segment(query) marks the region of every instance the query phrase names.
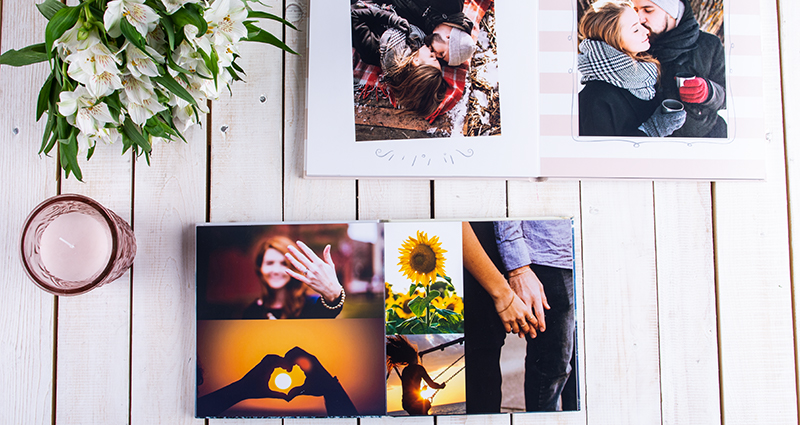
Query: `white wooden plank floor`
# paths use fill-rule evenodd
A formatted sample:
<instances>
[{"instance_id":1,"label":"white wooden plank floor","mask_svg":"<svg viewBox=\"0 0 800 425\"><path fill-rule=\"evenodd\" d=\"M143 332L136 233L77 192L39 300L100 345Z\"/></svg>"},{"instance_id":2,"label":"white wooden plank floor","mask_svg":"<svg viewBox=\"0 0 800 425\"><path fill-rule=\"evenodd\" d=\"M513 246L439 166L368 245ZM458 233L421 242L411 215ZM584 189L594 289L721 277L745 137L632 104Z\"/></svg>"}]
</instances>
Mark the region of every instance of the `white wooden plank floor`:
<instances>
[{"instance_id":1,"label":"white wooden plank floor","mask_svg":"<svg viewBox=\"0 0 800 425\"><path fill-rule=\"evenodd\" d=\"M0 198L3 202L0 224L6 233L0 259L0 424L202 424L366 425L655 424L798 424L797 312L793 262L794 216L791 200L800 197L798 178L800 86L795 75L800 63L795 24L800 18L800 5L794 0L761 0L768 146L768 178L757 182L551 181L540 182L465 180L314 180L302 179L306 59L263 46L248 46L243 52L247 84L233 85L234 97L215 101L204 125L187 134L188 141L155 146L151 166L121 153L121 146L99 146L92 161L82 163L86 182L57 178L55 159L36 156L44 124L33 121L36 96L47 67L0 68ZM507 217L575 216L582 412L411 418L225 420L194 419L194 224L200 222ZM37 203L57 193L79 192L95 198L133 224L139 247L133 269L118 281L76 298L56 298L38 290L26 277L19 263L18 236L26 215ZM46 23L29 0L2 0L0 51L40 42ZM285 41L298 51L305 51L308 0L266 0L268 11L286 16L300 31L286 31Z\"/></svg>"}]
</instances>

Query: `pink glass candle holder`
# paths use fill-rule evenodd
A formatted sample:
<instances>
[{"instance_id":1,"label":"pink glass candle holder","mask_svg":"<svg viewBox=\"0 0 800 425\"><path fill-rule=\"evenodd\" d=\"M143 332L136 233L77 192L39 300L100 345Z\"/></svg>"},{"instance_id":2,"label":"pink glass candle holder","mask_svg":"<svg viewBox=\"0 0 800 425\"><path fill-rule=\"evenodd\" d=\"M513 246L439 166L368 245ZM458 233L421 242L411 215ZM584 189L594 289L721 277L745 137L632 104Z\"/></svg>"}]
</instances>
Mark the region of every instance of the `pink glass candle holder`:
<instances>
[{"instance_id":1,"label":"pink glass candle holder","mask_svg":"<svg viewBox=\"0 0 800 425\"><path fill-rule=\"evenodd\" d=\"M136 251L136 243L132 228L123 219L91 198L75 194L63 194L45 200L30 213L23 227L21 239L21 255L23 266L29 277L42 289L55 295L78 295L117 279L132 265Z\"/></svg>"}]
</instances>

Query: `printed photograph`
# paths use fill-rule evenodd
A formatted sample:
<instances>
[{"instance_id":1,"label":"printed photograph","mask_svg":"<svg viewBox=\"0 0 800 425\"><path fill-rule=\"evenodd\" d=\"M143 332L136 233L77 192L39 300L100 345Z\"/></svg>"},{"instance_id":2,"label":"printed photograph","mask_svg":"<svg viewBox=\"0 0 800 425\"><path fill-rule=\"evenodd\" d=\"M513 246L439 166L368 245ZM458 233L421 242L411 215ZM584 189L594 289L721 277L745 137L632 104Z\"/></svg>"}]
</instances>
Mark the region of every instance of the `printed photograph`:
<instances>
[{"instance_id":1,"label":"printed photograph","mask_svg":"<svg viewBox=\"0 0 800 425\"><path fill-rule=\"evenodd\" d=\"M384 314L383 226L376 223L330 223L326 224L262 225L203 225L197 227L197 312L199 320L220 319L322 319L345 318L382 318Z\"/></svg>"},{"instance_id":2,"label":"printed photograph","mask_svg":"<svg viewBox=\"0 0 800 425\"><path fill-rule=\"evenodd\" d=\"M385 302L386 334L434 334L453 333L462 334L464 330L463 280L461 266L461 222L411 222L407 223L386 223L385 228L386 263Z\"/></svg>"},{"instance_id":3,"label":"printed photograph","mask_svg":"<svg viewBox=\"0 0 800 425\"><path fill-rule=\"evenodd\" d=\"M578 40L577 67L580 79L578 99L579 136L728 138L726 90L726 66L724 42L723 0L577 0Z\"/></svg>"},{"instance_id":4,"label":"printed photograph","mask_svg":"<svg viewBox=\"0 0 800 425\"><path fill-rule=\"evenodd\" d=\"M566 411L579 409L576 357L576 328L573 262L573 232L571 219L554 220L521 220L474 222L463 222L463 253L466 320L465 326L466 384L467 414L533 411Z\"/></svg>"},{"instance_id":5,"label":"printed photograph","mask_svg":"<svg viewBox=\"0 0 800 425\"><path fill-rule=\"evenodd\" d=\"M498 64L493 0L351 0L351 18L356 141L388 140L501 135Z\"/></svg>"},{"instance_id":6,"label":"printed photograph","mask_svg":"<svg viewBox=\"0 0 800 425\"><path fill-rule=\"evenodd\" d=\"M197 392L196 417L254 417L301 416L324 417L384 415L386 411L384 372L386 367L384 349L383 321L379 319L300 320L199 320L197 326Z\"/></svg>"},{"instance_id":7,"label":"printed photograph","mask_svg":"<svg viewBox=\"0 0 800 425\"><path fill-rule=\"evenodd\" d=\"M445 334L443 335L390 335L386 337L386 352L387 372L386 389L388 414L392 416L408 416L466 414L465 393L465 372L464 334Z\"/></svg>"}]
</instances>

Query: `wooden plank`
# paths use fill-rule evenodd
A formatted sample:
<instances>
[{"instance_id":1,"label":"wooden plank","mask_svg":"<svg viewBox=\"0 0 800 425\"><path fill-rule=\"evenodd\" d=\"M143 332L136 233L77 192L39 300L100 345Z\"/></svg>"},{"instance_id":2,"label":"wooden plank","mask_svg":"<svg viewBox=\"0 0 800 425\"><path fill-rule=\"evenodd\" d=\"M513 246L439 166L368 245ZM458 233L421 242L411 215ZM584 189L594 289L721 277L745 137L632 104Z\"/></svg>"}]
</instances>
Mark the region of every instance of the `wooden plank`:
<instances>
[{"instance_id":1,"label":"wooden plank","mask_svg":"<svg viewBox=\"0 0 800 425\"><path fill-rule=\"evenodd\" d=\"M711 190L710 183L690 183L658 182L654 186L657 266L662 413L664 424L702 423L707 424L720 423L720 401L715 282Z\"/></svg>"},{"instance_id":2,"label":"wooden plank","mask_svg":"<svg viewBox=\"0 0 800 425\"><path fill-rule=\"evenodd\" d=\"M723 421L727 424L778 423L797 423L797 386L796 371L795 335L792 300L787 194L781 108L776 10L776 2L762 1L760 5L764 80L764 108L768 133L766 179L761 182L718 182L714 187L715 235L721 383ZM791 50L792 43L787 41L785 47Z\"/></svg>"},{"instance_id":3,"label":"wooden plank","mask_svg":"<svg viewBox=\"0 0 800 425\"><path fill-rule=\"evenodd\" d=\"M793 118L800 114L800 86L792 72L793 67L800 66L800 51L793 46L794 37L790 29L793 23L800 18L800 3L787 0L780 0L778 4L779 10L779 23L781 47L780 53L782 74L783 125L784 131L788 185L787 189L789 212L790 250L796 241L800 241L800 227L791 223L800 223L800 211L792 206L792 202L800 201L800 165L798 161L800 157L800 150L797 145L800 140L800 122ZM797 336L798 322L796 307L800 301L800 296L795 288L794 292L795 336L795 354L800 353L800 341ZM791 276L794 288L798 281L800 269L793 267ZM800 393L800 369L796 378L796 384ZM790 251L790 262L794 260L794 254Z\"/></svg>"},{"instance_id":4,"label":"wooden plank","mask_svg":"<svg viewBox=\"0 0 800 425\"><path fill-rule=\"evenodd\" d=\"M643 424L661 423L661 416L659 371L658 320L652 182L602 182L581 182L581 201L583 277L584 284L586 406L588 423Z\"/></svg>"},{"instance_id":5,"label":"wooden plank","mask_svg":"<svg viewBox=\"0 0 800 425\"><path fill-rule=\"evenodd\" d=\"M129 271L119 279L85 294L74 297L60 297L58 312L58 349L56 385L57 406L63 406L56 413L56 422L89 424L126 423L129 418L130 329L131 275ZM79 159L85 183L78 182L73 176L67 179L62 178L62 193L79 193L93 198L131 224L132 202L132 154L121 155L122 144L107 146L102 144L97 146L91 161Z\"/></svg>"},{"instance_id":6,"label":"wooden plank","mask_svg":"<svg viewBox=\"0 0 800 425\"><path fill-rule=\"evenodd\" d=\"M367 179L358 181L358 199L359 219L365 220L418 219L430 218L432 213L430 192L431 185L429 180L379 180Z\"/></svg>"},{"instance_id":7,"label":"wooden plank","mask_svg":"<svg viewBox=\"0 0 800 425\"><path fill-rule=\"evenodd\" d=\"M19 424L50 424L53 416L54 336L54 314L55 298L36 287L26 276L20 263L19 236L26 217L35 206L48 197L56 195L55 159L37 155L45 122L35 123L36 97L48 71L46 63L22 68L0 67L0 98L4 107L0 119L0 142L6 151L0 158L0 173L3 183L0 187L0 196L6 204L0 217L0 227L6 231L8 240L1 249L0 266L0 297L6 307L0 311L0 359L4 367L0 376L0 386L4 395L0 401L3 422ZM46 22L29 0L7 0L2 3L2 32L0 50L17 49L43 41Z\"/></svg>"},{"instance_id":8,"label":"wooden plank","mask_svg":"<svg viewBox=\"0 0 800 425\"><path fill-rule=\"evenodd\" d=\"M459 219L486 218L490 219L506 217L506 182L502 180L451 180L443 179L434 181L434 217L440 219L448 218Z\"/></svg>"},{"instance_id":9,"label":"wooden plank","mask_svg":"<svg viewBox=\"0 0 800 425\"><path fill-rule=\"evenodd\" d=\"M230 221L276 221L282 218L281 195L282 191L283 79L283 52L275 47L256 43L243 43L238 63L248 74L243 77L247 83L237 82L231 85L233 95L223 94L213 105L212 117L210 121L211 147L211 175L210 218L211 222ZM269 0L262 5L253 3L254 8L281 16L283 1ZM276 21L264 20L258 25L278 37L282 36L282 25Z\"/></svg>"},{"instance_id":10,"label":"wooden plank","mask_svg":"<svg viewBox=\"0 0 800 425\"><path fill-rule=\"evenodd\" d=\"M133 294L131 382L131 424L169 423L174 424L203 424L203 419L194 419L196 370L195 361L196 350L195 343L194 225L205 220L206 190L206 150L205 129L196 125L185 134L188 142L160 143L155 145L150 168L142 162L137 163L135 178L134 217L138 248L133 270Z\"/></svg>"},{"instance_id":11,"label":"wooden plank","mask_svg":"<svg viewBox=\"0 0 800 425\"><path fill-rule=\"evenodd\" d=\"M309 4L308 0L294 0L287 2L285 17L299 29L286 31L286 43L301 55L285 55L284 110L285 133L284 141L284 220L352 220L356 218L355 180L346 179L338 180L312 180L303 178L304 162L306 117L305 115L308 18Z\"/></svg>"},{"instance_id":12,"label":"wooden plank","mask_svg":"<svg viewBox=\"0 0 800 425\"><path fill-rule=\"evenodd\" d=\"M580 412L543 413L513 413L513 424L585 424L587 419L585 403L586 398L585 359L584 317L582 271L580 182L574 181L566 181L552 180L544 182L524 181L508 181L508 215L513 218L556 217L573 217L574 221L575 276L575 291L576 319L578 323L577 350L579 405Z\"/></svg>"}]
</instances>

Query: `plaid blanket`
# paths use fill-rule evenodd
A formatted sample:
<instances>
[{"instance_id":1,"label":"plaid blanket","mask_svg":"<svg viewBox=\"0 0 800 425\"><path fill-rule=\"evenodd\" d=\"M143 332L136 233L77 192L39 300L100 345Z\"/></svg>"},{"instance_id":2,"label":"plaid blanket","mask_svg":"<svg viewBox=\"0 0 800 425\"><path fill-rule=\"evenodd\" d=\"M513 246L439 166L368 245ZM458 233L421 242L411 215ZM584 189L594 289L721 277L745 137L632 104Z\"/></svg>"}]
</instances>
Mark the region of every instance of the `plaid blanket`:
<instances>
[{"instance_id":1,"label":"plaid blanket","mask_svg":"<svg viewBox=\"0 0 800 425\"><path fill-rule=\"evenodd\" d=\"M353 74L354 84L358 91L359 97L365 98L377 90L386 97L396 106L396 102L387 86L382 80L382 72L379 66L367 64L359 60L354 66ZM448 85L448 89L443 100L433 114L425 118L431 123L439 116L452 108L460 100L464 93L466 85L466 78L469 68L467 63L458 67L444 66L443 71L444 77ZM493 6L494 0L464 0L464 13L475 23L472 34L473 39L477 39L479 24L487 10ZM355 62L355 52L353 48L354 60Z\"/></svg>"}]
</instances>

